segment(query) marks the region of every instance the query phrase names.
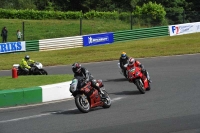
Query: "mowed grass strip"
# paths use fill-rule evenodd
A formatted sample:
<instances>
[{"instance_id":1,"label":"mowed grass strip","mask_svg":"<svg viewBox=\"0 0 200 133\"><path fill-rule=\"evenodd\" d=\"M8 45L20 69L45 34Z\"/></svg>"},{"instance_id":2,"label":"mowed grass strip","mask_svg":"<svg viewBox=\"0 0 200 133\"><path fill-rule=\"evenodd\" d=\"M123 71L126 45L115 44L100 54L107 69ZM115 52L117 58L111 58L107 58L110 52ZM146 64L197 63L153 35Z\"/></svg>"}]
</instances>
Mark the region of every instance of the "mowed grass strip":
<instances>
[{"instance_id":1,"label":"mowed grass strip","mask_svg":"<svg viewBox=\"0 0 200 133\"><path fill-rule=\"evenodd\" d=\"M3 90L16 89L27 88L32 87L45 85L50 84L65 82L72 80L73 76L73 75L64 74L62 75L38 75L22 76L18 76L18 78L12 78L11 76L1 77L0 78L0 91ZM66 89L68 89L67 87Z\"/></svg>"}]
</instances>

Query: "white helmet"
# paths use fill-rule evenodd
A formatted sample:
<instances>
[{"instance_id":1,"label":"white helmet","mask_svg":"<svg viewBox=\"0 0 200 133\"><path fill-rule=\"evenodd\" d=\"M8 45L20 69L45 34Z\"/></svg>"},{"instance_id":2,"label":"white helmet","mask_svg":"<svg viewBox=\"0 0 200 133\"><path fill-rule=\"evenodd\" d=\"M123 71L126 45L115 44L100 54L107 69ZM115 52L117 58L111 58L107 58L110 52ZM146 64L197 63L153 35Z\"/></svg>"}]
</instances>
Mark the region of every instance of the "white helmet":
<instances>
[{"instance_id":1,"label":"white helmet","mask_svg":"<svg viewBox=\"0 0 200 133\"><path fill-rule=\"evenodd\" d=\"M134 65L135 59L131 57L129 59L128 65L130 66Z\"/></svg>"}]
</instances>

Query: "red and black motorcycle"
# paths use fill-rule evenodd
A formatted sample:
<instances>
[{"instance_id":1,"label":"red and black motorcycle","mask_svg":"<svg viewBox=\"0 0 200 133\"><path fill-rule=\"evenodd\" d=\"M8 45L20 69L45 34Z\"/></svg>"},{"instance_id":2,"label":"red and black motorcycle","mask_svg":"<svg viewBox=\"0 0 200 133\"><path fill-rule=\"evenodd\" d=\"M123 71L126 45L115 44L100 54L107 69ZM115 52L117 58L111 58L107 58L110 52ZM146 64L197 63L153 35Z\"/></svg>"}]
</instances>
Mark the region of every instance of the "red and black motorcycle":
<instances>
[{"instance_id":1,"label":"red and black motorcycle","mask_svg":"<svg viewBox=\"0 0 200 133\"><path fill-rule=\"evenodd\" d=\"M128 71L128 77L129 81L134 83L137 87L140 92L140 93L145 94L145 90L146 91L151 89L150 84L147 78L142 72L140 67L134 67L129 70Z\"/></svg>"},{"instance_id":2,"label":"red and black motorcycle","mask_svg":"<svg viewBox=\"0 0 200 133\"><path fill-rule=\"evenodd\" d=\"M99 94L99 91L93 87L92 88L92 83L90 81L86 82L82 79L74 78L72 81L72 82L69 89L72 94L73 95L75 99L75 103L77 107L80 111L84 113L88 113L89 112L91 108L99 107L100 106L104 108L109 108L111 105L111 100L108 94L105 90L105 89L102 84L102 80L97 80L96 83L100 88L102 92L103 94L104 92L104 96L103 99L100 92Z\"/></svg>"}]
</instances>

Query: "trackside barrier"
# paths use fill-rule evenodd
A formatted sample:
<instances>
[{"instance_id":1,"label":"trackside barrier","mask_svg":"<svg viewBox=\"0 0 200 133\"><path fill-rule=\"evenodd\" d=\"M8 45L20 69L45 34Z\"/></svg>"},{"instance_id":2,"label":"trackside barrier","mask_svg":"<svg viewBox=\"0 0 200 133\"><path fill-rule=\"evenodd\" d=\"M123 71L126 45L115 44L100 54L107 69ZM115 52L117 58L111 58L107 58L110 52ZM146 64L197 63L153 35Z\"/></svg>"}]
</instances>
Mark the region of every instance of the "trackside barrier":
<instances>
[{"instance_id":1,"label":"trackside barrier","mask_svg":"<svg viewBox=\"0 0 200 133\"><path fill-rule=\"evenodd\" d=\"M159 27L145 28L139 29L129 30L114 32L114 42L125 41L130 40L134 40L146 38L156 37L165 36L169 36L168 27L169 26L161 26Z\"/></svg>"},{"instance_id":2,"label":"trackside barrier","mask_svg":"<svg viewBox=\"0 0 200 133\"><path fill-rule=\"evenodd\" d=\"M83 45L82 36L74 36L72 37L56 38L51 39L47 39L39 40L39 51L45 51L54 50L67 49L72 48L83 47Z\"/></svg>"},{"instance_id":3,"label":"trackside barrier","mask_svg":"<svg viewBox=\"0 0 200 133\"><path fill-rule=\"evenodd\" d=\"M5 107L16 106L20 105L24 105L38 103L46 102L56 100L60 100L73 97L72 96L69 90L69 88L71 81L67 82L66 82L49 85L40 86L36 87L19 89L9 90L1 90L0 93L0 108Z\"/></svg>"},{"instance_id":4,"label":"trackside barrier","mask_svg":"<svg viewBox=\"0 0 200 133\"><path fill-rule=\"evenodd\" d=\"M30 41L25 41L26 43L26 51L39 51L39 40L34 40Z\"/></svg>"},{"instance_id":5,"label":"trackside barrier","mask_svg":"<svg viewBox=\"0 0 200 133\"><path fill-rule=\"evenodd\" d=\"M0 91L0 107L5 107L21 105L27 104L36 103L42 102L42 88L40 87L33 87L31 88L18 89L10 90L4 90Z\"/></svg>"}]
</instances>

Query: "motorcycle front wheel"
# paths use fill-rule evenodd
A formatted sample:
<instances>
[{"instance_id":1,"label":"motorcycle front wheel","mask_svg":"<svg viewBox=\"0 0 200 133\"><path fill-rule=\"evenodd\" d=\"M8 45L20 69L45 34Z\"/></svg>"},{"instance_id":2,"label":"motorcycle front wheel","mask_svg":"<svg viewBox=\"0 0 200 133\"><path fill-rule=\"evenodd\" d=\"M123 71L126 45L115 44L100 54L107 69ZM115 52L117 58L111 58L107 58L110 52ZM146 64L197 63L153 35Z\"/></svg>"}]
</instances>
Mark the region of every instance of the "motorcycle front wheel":
<instances>
[{"instance_id":1,"label":"motorcycle front wheel","mask_svg":"<svg viewBox=\"0 0 200 133\"><path fill-rule=\"evenodd\" d=\"M105 108L109 108L111 105L111 99L108 94L104 89L103 91L106 98L102 100L104 104L103 105L102 107Z\"/></svg>"},{"instance_id":2,"label":"motorcycle front wheel","mask_svg":"<svg viewBox=\"0 0 200 133\"><path fill-rule=\"evenodd\" d=\"M135 81L135 85L136 85L141 94L145 94L145 91L143 83L141 79L136 79Z\"/></svg>"},{"instance_id":3,"label":"motorcycle front wheel","mask_svg":"<svg viewBox=\"0 0 200 133\"><path fill-rule=\"evenodd\" d=\"M75 103L77 107L80 111L84 113L88 113L90 110L90 104L87 98L84 94L80 95L82 94L77 94L75 98Z\"/></svg>"},{"instance_id":4,"label":"motorcycle front wheel","mask_svg":"<svg viewBox=\"0 0 200 133\"><path fill-rule=\"evenodd\" d=\"M47 71L43 69L40 69L39 72L40 75L48 75Z\"/></svg>"}]
</instances>

